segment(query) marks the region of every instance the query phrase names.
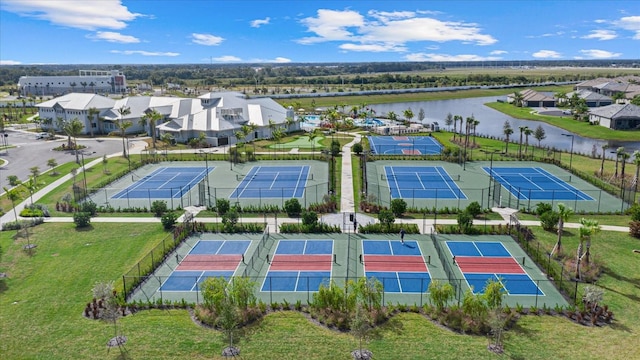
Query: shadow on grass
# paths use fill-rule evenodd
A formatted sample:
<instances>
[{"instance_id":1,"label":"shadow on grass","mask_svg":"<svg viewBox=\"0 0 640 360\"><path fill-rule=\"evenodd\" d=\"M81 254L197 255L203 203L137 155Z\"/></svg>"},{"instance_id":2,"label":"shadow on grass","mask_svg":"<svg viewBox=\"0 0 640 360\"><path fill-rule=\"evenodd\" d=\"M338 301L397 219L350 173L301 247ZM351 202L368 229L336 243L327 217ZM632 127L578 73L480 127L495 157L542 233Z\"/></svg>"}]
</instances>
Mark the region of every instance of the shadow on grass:
<instances>
[{"instance_id":1,"label":"shadow on grass","mask_svg":"<svg viewBox=\"0 0 640 360\"><path fill-rule=\"evenodd\" d=\"M640 288L640 278L630 278L619 274L614 271L608 267L604 266L603 270L606 274L619 281L626 282L631 284L638 288L639 286Z\"/></svg>"}]
</instances>

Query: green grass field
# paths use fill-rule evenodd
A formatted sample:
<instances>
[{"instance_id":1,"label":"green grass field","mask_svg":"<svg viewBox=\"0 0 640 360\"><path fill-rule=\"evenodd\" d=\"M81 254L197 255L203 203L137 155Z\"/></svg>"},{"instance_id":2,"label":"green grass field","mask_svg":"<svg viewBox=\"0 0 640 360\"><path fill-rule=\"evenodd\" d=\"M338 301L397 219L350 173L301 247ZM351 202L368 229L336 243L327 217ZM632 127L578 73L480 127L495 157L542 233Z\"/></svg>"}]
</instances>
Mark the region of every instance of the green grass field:
<instances>
[{"instance_id":1,"label":"green grass field","mask_svg":"<svg viewBox=\"0 0 640 360\"><path fill-rule=\"evenodd\" d=\"M118 359L120 353L114 348L107 357L105 343L113 334L113 325L86 319L82 316L83 307L91 300L90 290L96 281L118 280L122 274L165 235L159 224L94 224L90 231L76 231L72 224L44 224L33 229L30 239L38 245L35 255L29 257L22 250L25 240L13 240L14 232L2 232L0 242L3 252L0 271L8 273L9 278L0 283L0 349L3 359ZM640 298L640 256L631 252L640 243L626 234L601 232L593 240L592 253L605 263L606 272L597 284L605 289L605 301L615 313L616 320L612 326L597 328L579 326L564 318L548 316L524 316L506 333L504 357L518 359L578 358L587 359L633 359L636 353L637 335L640 330L640 309L637 305ZM350 359L349 352L357 348L357 341L351 335L333 331L317 325L300 313L289 311L270 314L261 321L246 328L238 343L244 359ZM222 333L195 324L187 310L154 310L141 312L119 320L120 329L128 338L129 359L151 359L221 359L220 352L225 345ZM460 335L441 327L419 314L404 313L397 315L374 332L374 336L366 346L378 359L490 359L499 357L485 350L488 341L485 337ZM568 230L565 236L565 251L573 254L577 245L577 230ZM544 246L552 246L556 235L535 228L535 234Z\"/></svg>"}]
</instances>

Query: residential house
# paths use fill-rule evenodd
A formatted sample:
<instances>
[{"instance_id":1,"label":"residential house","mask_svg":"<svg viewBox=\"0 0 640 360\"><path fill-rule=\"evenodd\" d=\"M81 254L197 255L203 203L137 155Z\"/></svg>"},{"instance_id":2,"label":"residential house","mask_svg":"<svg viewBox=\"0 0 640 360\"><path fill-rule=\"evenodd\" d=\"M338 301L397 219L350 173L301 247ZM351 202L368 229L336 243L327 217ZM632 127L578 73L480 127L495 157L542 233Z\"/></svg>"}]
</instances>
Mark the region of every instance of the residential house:
<instances>
[{"instance_id":1,"label":"residential house","mask_svg":"<svg viewBox=\"0 0 640 360\"><path fill-rule=\"evenodd\" d=\"M612 105L591 109L589 115L589 121L593 124L598 124L614 130L629 130L631 129L640 130L640 107L632 104L612 104Z\"/></svg>"}]
</instances>

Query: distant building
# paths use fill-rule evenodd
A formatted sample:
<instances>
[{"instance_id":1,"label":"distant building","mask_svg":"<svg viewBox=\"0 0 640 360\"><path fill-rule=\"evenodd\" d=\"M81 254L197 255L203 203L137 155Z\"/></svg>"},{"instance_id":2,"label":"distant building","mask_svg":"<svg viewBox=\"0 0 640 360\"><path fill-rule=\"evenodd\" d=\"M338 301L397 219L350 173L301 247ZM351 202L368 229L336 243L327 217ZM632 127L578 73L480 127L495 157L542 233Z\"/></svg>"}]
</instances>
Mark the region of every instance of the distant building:
<instances>
[{"instance_id":1,"label":"distant building","mask_svg":"<svg viewBox=\"0 0 640 360\"><path fill-rule=\"evenodd\" d=\"M640 77L636 76L627 76L625 77L620 77L611 79L609 78L599 78L585 81L580 83L575 86L575 90L588 90L602 95L611 97L618 93L622 93L626 99L631 99L640 93Z\"/></svg>"},{"instance_id":2,"label":"distant building","mask_svg":"<svg viewBox=\"0 0 640 360\"><path fill-rule=\"evenodd\" d=\"M18 87L19 93L23 96L45 96L77 92L86 93L107 93L114 94L125 93L127 90L127 84L125 75L121 72L117 70L104 71L94 70L80 70L78 76L21 76L18 82Z\"/></svg>"},{"instance_id":3,"label":"distant building","mask_svg":"<svg viewBox=\"0 0 640 360\"><path fill-rule=\"evenodd\" d=\"M286 109L270 98L249 99L239 92L221 92L219 93L208 93L197 98L188 98L141 96L128 97L118 100L94 94L72 93L37 104L43 128L61 132L63 124L76 118L83 123L83 134L100 134L119 133L119 121L129 121L132 125L126 130L127 134L145 133L151 136L151 128L141 120L148 112L155 110L162 115L162 119L156 123L156 138L168 132L178 142L186 143L193 138L198 138L203 132L207 143L213 146L232 144L237 142L235 135L245 125L252 127L252 131L246 136L246 140L271 138L274 130L279 128L286 132L300 130L300 123L288 120L294 118L294 110L290 108ZM92 107L98 111L98 116L89 116L89 111ZM129 109L129 114L121 115L119 109Z\"/></svg>"},{"instance_id":4,"label":"distant building","mask_svg":"<svg viewBox=\"0 0 640 360\"><path fill-rule=\"evenodd\" d=\"M605 127L616 130L621 130L640 129L640 107L632 104L612 104L612 105L591 109L589 115L589 121L593 124L598 124Z\"/></svg>"},{"instance_id":5,"label":"distant building","mask_svg":"<svg viewBox=\"0 0 640 360\"><path fill-rule=\"evenodd\" d=\"M556 107L556 102L554 98L550 96L544 94L531 89L526 89L519 93L522 95L522 107ZM515 93L507 95L507 102L511 103L515 102Z\"/></svg>"},{"instance_id":6,"label":"distant building","mask_svg":"<svg viewBox=\"0 0 640 360\"><path fill-rule=\"evenodd\" d=\"M584 99L587 106L590 107L597 107L611 105L613 102L612 98L608 96L590 90L583 89L572 92L566 94L566 98L558 99L558 103L564 103L568 102L572 98L574 94L579 98Z\"/></svg>"}]
</instances>

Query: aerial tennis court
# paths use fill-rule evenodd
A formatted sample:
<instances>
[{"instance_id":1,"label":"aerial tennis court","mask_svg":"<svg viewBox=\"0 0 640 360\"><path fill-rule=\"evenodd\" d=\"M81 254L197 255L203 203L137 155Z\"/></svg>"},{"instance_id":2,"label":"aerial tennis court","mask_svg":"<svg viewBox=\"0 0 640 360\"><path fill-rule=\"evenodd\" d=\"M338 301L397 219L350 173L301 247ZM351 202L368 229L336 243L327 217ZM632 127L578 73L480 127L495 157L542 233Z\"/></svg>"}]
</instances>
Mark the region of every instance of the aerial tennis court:
<instances>
[{"instance_id":1,"label":"aerial tennis court","mask_svg":"<svg viewBox=\"0 0 640 360\"><path fill-rule=\"evenodd\" d=\"M303 196L307 181L310 176L310 169L308 165L302 166L255 166L243 177L241 182L231 194L229 198L233 199L242 198L299 198Z\"/></svg>"},{"instance_id":2,"label":"aerial tennis court","mask_svg":"<svg viewBox=\"0 0 640 360\"><path fill-rule=\"evenodd\" d=\"M180 198L188 192L194 187L211 172L216 168L212 167L203 167L160 167L149 174L135 181L123 190L117 193L110 198L115 199L121 199L125 198L129 199L142 198Z\"/></svg>"},{"instance_id":3,"label":"aerial tennis court","mask_svg":"<svg viewBox=\"0 0 640 360\"><path fill-rule=\"evenodd\" d=\"M571 181L570 176L566 179L562 179L539 167L483 167L483 170L501 184L516 198L522 200L560 200L583 201L593 201L594 199L590 196L570 185L566 180Z\"/></svg>"},{"instance_id":4,"label":"aerial tennis court","mask_svg":"<svg viewBox=\"0 0 640 360\"><path fill-rule=\"evenodd\" d=\"M223 277L228 280L233 276L243 260L245 254L251 243L251 240L200 240L195 245L185 256L175 255L175 262L177 266L160 287L160 291L177 291L188 292L199 291L199 284L207 278L212 277ZM174 261L172 258L166 261Z\"/></svg>"},{"instance_id":5,"label":"aerial tennis court","mask_svg":"<svg viewBox=\"0 0 640 360\"><path fill-rule=\"evenodd\" d=\"M422 293L426 292L430 283L431 279L428 268L418 242L407 240L403 244L397 240L362 240L363 255L361 260L363 264L366 278L375 278L383 284L385 292L396 293Z\"/></svg>"},{"instance_id":6,"label":"aerial tennis court","mask_svg":"<svg viewBox=\"0 0 640 360\"><path fill-rule=\"evenodd\" d=\"M328 285L334 261L334 247L333 240L279 240L274 254L267 260L270 264L260 291L280 291L297 292L318 291L321 284Z\"/></svg>"},{"instance_id":7,"label":"aerial tennis court","mask_svg":"<svg viewBox=\"0 0 640 360\"><path fill-rule=\"evenodd\" d=\"M466 241L447 241L446 244L456 264L463 275L468 285L476 294L484 292L487 281L491 280L500 282L508 295L533 296L545 296L542 291L531 278L522 266L500 242Z\"/></svg>"},{"instance_id":8,"label":"aerial tennis court","mask_svg":"<svg viewBox=\"0 0 640 360\"><path fill-rule=\"evenodd\" d=\"M372 153L377 154L419 155L437 155L441 154L443 147L435 138L426 136L369 136L368 139Z\"/></svg>"},{"instance_id":9,"label":"aerial tennis court","mask_svg":"<svg viewBox=\"0 0 640 360\"><path fill-rule=\"evenodd\" d=\"M383 178L387 181L390 191L392 200L394 198L443 199L467 199L466 195L462 192L452 177L443 167L437 166L385 166ZM459 176L455 178L459 179Z\"/></svg>"}]
</instances>

